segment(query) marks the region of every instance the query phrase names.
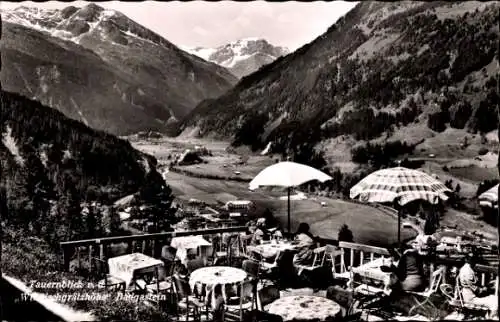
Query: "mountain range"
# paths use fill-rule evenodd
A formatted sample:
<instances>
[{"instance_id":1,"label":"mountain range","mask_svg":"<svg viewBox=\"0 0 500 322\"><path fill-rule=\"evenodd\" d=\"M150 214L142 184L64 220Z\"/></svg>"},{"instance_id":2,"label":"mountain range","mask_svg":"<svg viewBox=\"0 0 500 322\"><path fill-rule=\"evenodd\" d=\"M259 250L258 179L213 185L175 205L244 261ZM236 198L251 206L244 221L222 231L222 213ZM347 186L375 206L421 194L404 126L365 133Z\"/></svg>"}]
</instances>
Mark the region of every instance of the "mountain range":
<instances>
[{"instance_id":1,"label":"mountain range","mask_svg":"<svg viewBox=\"0 0 500 322\"><path fill-rule=\"evenodd\" d=\"M248 75L256 71L261 67L270 63L282 56L286 55L290 52L287 47L274 46L264 39L254 37L252 38L245 38L214 48L197 47L193 48L183 47L184 50L200 57L206 60L220 65L227 68L231 73L240 78Z\"/></svg>"},{"instance_id":2,"label":"mountain range","mask_svg":"<svg viewBox=\"0 0 500 322\"><path fill-rule=\"evenodd\" d=\"M487 133L498 128L498 49L500 4L496 2L450 2L440 1L424 2L406 1L392 2L361 2L329 28L324 34L285 57L281 57L252 74L242 78L236 86L218 98L204 101L181 123L181 135L231 139L234 145L247 145L255 149L263 149L269 142L273 142L273 151L290 155L302 155L305 160L322 151L326 158L350 161L350 148L364 142L402 140L413 146L450 128L476 133Z\"/></svg>"},{"instance_id":3,"label":"mountain range","mask_svg":"<svg viewBox=\"0 0 500 322\"><path fill-rule=\"evenodd\" d=\"M183 118L201 101L208 98L214 98L223 93L237 82L237 78L224 68L183 51L165 39L130 19L118 11L105 9L95 4L90 4L82 8L69 6L61 10L53 10L22 6L12 10L2 10L2 41L0 47L3 64L1 79L4 90L25 96L57 109L73 119L79 120L96 129L119 135L123 135L145 130L168 132L177 121Z\"/></svg>"}]
</instances>

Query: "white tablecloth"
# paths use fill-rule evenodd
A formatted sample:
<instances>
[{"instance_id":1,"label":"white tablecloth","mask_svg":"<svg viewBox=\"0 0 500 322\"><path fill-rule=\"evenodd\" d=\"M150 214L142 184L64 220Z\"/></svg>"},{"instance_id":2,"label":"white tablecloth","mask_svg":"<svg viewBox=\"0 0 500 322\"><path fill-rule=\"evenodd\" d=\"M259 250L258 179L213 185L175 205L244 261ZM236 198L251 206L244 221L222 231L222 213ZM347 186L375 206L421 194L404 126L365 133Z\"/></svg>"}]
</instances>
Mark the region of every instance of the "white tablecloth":
<instances>
[{"instance_id":1,"label":"white tablecloth","mask_svg":"<svg viewBox=\"0 0 500 322\"><path fill-rule=\"evenodd\" d=\"M171 246L177 249L176 256L180 259L181 263L185 264L187 259L187 253L189 249L196 249L204 246L208 247L212 245L211 243L206 240L201 236L186 236L182 237L177 237L173 238L171 242Z\"/></svg>"},{"instance_id":2,"label":"white tablecloth","mask_svg":"<svg viewBox=\"0 0 500 322\"><path fill-rule=\"evenodd\" d=\"M126 255L120 256L108 259L109 271L110 275L117 277L125 281L127 289L131 283L136 276L144 273L153 272L156 268L160 268L164 265L162 261L148 256L141 253L134 253Z\"/></svg>"},{"instance_id":3,"label":"white tablecloth","mask_svg":"<svg viewBox=\"0 0 500 322\"><path fill-rule=\"evenodd\" d=\"M222 286L230 284L237 284L245 280L247 276L247 274L244 270L232 267L224 266L212 266L198 269L191 273L189 281L190 286L193 291L197 286L198 293L205 289L207 293L217 284L221 284ZM225 287L222 287L224 299L225 297L227 301L225 291Z\"/></svg>"},{"instance_id":4,"label":"white tablecloth","mask_svg":"<svg viewBox=\"0 0 500 322\"><path fill-rule=\"evenodd\" d=\"M380 266L385 265L390 265L389 261L382 258L379 258L375 260L360 266L352 268L353 273L376 280L384 282L385 285L388 285L390 281L390 273L383 272L380 268Z\"/></svg>"},{"instance_id":5,"label":"white tablecloth","mask_svg":"<svg viewBox=\"0 0 500 322\"><path fill-rule=\"evenodd\" d=\"M298 296L291 296L283 297L270 304L268 309L269 313L280 315L284 321L288 321L296 319L299 320L312 320L316 319L323 320L335 317L341 310L341 306L335 302L324 297L300 295Z\"/></svg>"},{"instance_id":6,"label":"white tablecloth","mask_svg":"<svg viewBox=\"0 0 500 322\"><path fill-rule=\"evenodd\" d=\"M290 243L284 242L280 242L275 244L273 243L267 243L254 246L251 246L247 247L247 250L252 250L260 254L265 258L273 258L277 256L280 252L287 250L293 250L297 248L297 245L293 245Z\"/></svg>"}]
</instances>

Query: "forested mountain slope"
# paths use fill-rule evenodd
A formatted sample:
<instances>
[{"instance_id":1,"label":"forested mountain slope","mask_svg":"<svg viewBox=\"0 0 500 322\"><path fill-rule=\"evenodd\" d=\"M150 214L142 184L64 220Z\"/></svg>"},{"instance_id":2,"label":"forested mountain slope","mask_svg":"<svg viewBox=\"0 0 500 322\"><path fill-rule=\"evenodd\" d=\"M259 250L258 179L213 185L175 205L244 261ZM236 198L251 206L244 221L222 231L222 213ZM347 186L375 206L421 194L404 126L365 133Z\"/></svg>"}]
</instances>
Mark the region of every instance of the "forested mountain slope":
<instances>
[{"instance_id":1,"label":"forested mountain slope","mask_svg":"<svg viewBox=\"0 0 500 322\"><path fill-rule=\"evenodd\" d=\"M231 139L235 145L243 144L258 149L273 141L274 152L285 153L303 161L321 157L316 148L335 138L351 138L351 144L365 140L389 138L393 132L401 133L408 129L417 131L416 137L424 132L439 133L449 128L463 129L472 132L487 133L497 128L498 76L498 51L500 7L499 2L361 2L320 37L291 54L242 79L232 90L217 99L203 101L183 123L183 134L196 133L201 136L212 136Z\"/></svg>"}]
</instances>

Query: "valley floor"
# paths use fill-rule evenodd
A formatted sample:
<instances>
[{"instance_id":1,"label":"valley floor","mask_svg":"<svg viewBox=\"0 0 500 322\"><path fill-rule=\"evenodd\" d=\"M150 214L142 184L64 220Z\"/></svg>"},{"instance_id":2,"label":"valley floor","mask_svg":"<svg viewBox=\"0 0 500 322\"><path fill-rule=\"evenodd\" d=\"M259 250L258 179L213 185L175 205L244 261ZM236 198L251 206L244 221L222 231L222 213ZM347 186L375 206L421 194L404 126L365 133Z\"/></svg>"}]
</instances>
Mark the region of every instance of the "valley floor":
<instances>
[{"instance_id":1,"label":"valley floor","mask_svg":"<svg viewBox=\"0 0 500 322\"><path fill-rule=\"evenodd\" d=\"M344 200L313 196L306 200L291 200L291 220L292 230L296 229L300 222L306 222L310 224L312 232L320 237L336 239L338 230L342 224L347 224L352 231L356 242L380 246L384 246L397 242L397 221L395 217L374 207L350 202ZM179 154L187 148L193 149L195 145L203 146L212 152L212 156L202 157L208 163L178 167L192 174L206 174L218 177L241 178L249 180L265 167L275 162L275 157L255 155L251 155L248 151L235 151L227 152L228 143L204 140L183 140L168 138L149 142L145 141L136 141L131 143L137 148L158 158L160 165L166 165L175 154ZM280 219L286 228L287 208L287 202L279 198L286 195L286 191L264 190L249 191L247 182L201 178L170 171L163 174L166 180L173 190L174 194L179 198L187 200L194 198L210 203L225 202L232 199L246 199L254 201L257 205L272 209L276 217ZM496 239L496 229L465 213L449 209L442 221L443 225L455 226L459 229L471 231L476 230L482 232L487 238ZM447 175L440 168L436 160L428 164L440 175ZM414 236L415 231L402 229L402 240ZM464 179L468 184L464 189L470 196L474 187L473 183L469 180ZM322 207L321 202L327 203Z\"/></svg>"}]
</instances>

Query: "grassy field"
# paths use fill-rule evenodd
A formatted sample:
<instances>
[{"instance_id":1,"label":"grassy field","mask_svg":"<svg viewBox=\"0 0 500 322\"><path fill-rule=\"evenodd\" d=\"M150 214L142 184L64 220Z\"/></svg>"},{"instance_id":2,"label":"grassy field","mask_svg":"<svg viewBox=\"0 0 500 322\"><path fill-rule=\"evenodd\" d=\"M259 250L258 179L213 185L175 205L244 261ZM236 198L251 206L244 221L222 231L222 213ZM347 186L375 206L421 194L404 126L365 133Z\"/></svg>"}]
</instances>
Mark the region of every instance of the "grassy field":
<instances>
[{"instance_id":1,"label":"grassy field","mask_svg":"<svg viewBox=\"0 0 500 322\"><path fill-rule=\"evenodd\" d=\"M345 223L350 227L357 242L378 245L386 245L397 241L397 219L373 207L355 204L339 200L324 198L291 201L291 222L292 230L295 230L300 222L307 222L311 227L312 232L316 235L326 238L337 238L337 232L341 225ZM258 191L252 192L248 190L246 185L242 183L205 179L193 178L170 172L167 176L167 181L177 196L200 199L213 203L217 202L218 196L221 192L228 193L238 198L251 200L260 206L272 209L285 228L287 224L287 201L278 198L286 195L286 191ZM411 236L413 232L407 230L402 236L406 238ZM326 203L326 207L321 206L322 201Z\"/></svg>"},{"instance_id":2,"label":"grassy field","mask_svg":"<svg viewBox=\"0 0 500 322\"><path fill-rule=\"evenodd\" d=\"M293 231L301 221L309 223L314 234L327 238L336 238L338 230L343 223L348 224L357 242L383 246L397 241L397 219L378 209L341 200L319 197L305 200L291 202L291 222ZM226 150L229 143L205 140L181 140L169 138L152 141L131 141L136 148L156 156L161 164L168 163L168 156L198 145L204 146L212 152L212 156L204 158L208 163L180 167L193 173L207 173L220 176L252 178L261 170L275 162L275 157L231 153ZM258 206L272 209L285 228L287 221L287 201L279 199L287 194L283 189L249 191L246 183L231 181L195 178L170 171L166 176L166 181L172 188L175 195L184 199L196 198L213 204L227 201L232 198L253 200ZM494 175L496 170L489 161L497 155L488 156L483 164L469 159L474 153L467 153L459 153L463 161L450 160L448 153L441 159L437 158L425 162L422 170L438 175L441 181L452 179L455 185L460 182L463 197L472 198L476 192L478 180ZM450 210L441 222L446 225L457 225L460 229L481 231L495 237L495 229L473 218L467 214ZM414 232L402 229L402 239L411 237ZM454 166L447 172L442 169L447 163ZM447 133L441 137L450 138L452 133ZM326 207L321 207L321 202L326 202ZM241 173L236 176L235 171Z\"/></svg>"}]
</instances>

